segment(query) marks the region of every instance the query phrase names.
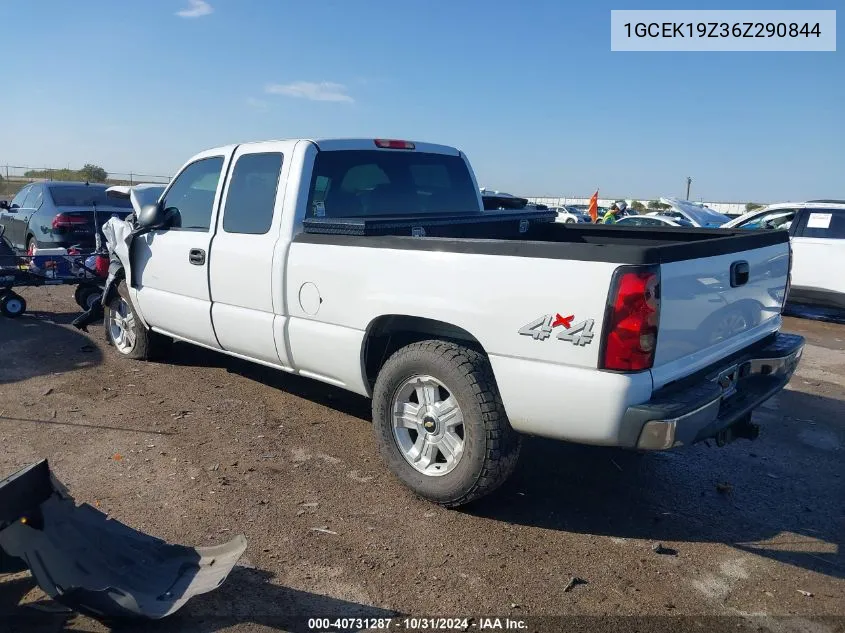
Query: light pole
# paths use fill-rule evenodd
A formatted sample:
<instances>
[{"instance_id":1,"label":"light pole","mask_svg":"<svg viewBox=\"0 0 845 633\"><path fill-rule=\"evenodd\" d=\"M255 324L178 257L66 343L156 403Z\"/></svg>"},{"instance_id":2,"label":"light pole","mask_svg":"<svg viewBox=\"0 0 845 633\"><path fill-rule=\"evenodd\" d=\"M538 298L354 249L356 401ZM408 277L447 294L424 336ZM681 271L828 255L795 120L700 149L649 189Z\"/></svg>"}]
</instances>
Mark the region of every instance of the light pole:
<instances>
[{"instance_id":1,"label":"light pole","mask_svg":"<svg viewBox=\"0 0 845 633\"><path fill-rule=\"evenodd\" d=\"M689 200L691 181L692 183L692 178L688 176L686 179L686 200Z\"/></svg>"}]
</instances>

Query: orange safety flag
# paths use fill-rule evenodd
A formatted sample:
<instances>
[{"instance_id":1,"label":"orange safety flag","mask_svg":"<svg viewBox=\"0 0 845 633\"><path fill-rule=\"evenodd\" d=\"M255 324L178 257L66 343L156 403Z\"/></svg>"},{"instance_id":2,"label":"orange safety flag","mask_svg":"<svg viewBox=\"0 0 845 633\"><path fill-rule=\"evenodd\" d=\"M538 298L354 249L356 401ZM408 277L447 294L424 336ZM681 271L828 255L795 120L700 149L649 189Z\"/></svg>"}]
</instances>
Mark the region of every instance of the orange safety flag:
<instances>
[{"instance_id":1,"label":"orange safety flag","mask_svg":"<svg viewBox=\"0 0 845 633\"><path fill-rule=\"evenodd\" d=\"M598 198L599 192L597 190L590 199L589 206L588 210L594 224L597 222L598 206Z\"/></svg>"}]
</instances>

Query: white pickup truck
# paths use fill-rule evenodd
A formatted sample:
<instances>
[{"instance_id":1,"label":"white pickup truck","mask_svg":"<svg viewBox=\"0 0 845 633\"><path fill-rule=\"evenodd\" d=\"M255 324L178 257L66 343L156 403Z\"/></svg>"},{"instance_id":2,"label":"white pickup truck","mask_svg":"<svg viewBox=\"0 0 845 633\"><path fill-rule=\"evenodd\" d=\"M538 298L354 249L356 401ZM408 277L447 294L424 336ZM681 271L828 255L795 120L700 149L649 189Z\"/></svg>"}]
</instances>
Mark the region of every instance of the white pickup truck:
<instances>
[{"instance_id":1,"label":"white pickup truck","mask_svg":"<svg viewBox=\"0 0 845 633\"><path fill-rule=\"evenodd\" d=\"M715 437L718 443L756 435L750 412L787 384L805 345L801 337L779 333L782 305L790 274L791 256L786 232L555 224L543 211L485 211L474 175L464 154L452 147L392 140L277 140L226 146L199 153L184 165L154 205L141 205L134 196L134 233L116 248L120 263L103 297L107 338L121 356L144 360L177 339L334 385L372 398L373 432L390 471L420 496L446 506L458 506L491 492L513 472L524 434L582 443L645 450L668 449Z\"/></svg>"}]
</instances>

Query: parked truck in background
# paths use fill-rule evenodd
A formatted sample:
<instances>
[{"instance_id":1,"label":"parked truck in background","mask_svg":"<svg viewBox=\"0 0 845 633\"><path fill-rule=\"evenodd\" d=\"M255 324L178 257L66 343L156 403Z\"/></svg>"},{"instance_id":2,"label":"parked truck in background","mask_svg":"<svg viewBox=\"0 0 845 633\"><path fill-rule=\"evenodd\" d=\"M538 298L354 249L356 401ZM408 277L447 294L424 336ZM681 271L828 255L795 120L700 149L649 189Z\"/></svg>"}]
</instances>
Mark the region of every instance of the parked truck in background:
<instances>
[{"instance_id":1,"label":"parked truck in background","mask_svg":"<svg viewBox=\"0 0 845 633\"><path fill-rule=\"evenodd\" d=\"M155 205L135 206L137 228L120 256L123 268L104 294L106 337L122 357L145 360L176 339L334 385L371 398L374 436L389 469L418 495L445 506L459 506L495 490L515 468L523 434L589 444L647 450L670 449L713 437L720 443L757 434L750 412L787 384L802 354L803 338L780 333L782 305L790 273L790 252L786 233L673 228L661 229L543 222L543 211L511 218L508 211L485 211L476 180L465 154L449 146L380 139L310 140L302 139L229 145L199 153L184 164Z\"/></svg>"}]
</instances>

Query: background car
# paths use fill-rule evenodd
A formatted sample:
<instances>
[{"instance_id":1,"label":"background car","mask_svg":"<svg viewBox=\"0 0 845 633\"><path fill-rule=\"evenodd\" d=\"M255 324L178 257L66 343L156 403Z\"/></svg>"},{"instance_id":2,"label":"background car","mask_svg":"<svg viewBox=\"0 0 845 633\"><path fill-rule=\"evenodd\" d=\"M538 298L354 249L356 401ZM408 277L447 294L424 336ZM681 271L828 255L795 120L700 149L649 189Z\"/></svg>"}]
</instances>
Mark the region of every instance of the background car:
<instances>
[{"instance_id":1,"label":"background car","mask_svg":"<svg viewBox=\"0 0 845 633\"><path fill-rule=\"evenodd\" d=\"M589 213L589 209L587 205L567 205L564 207L566 211L577 216L581 217L583 222L591 223L592 219Z\"/></svg>"},{"instance_id":2,"label":"background car","mask_svg":"<svg viewBox=\"0 0 845 633\"><path fill-rule=\"evenodd\" d=\"M513 210L524 209L529 203L528 199L518 197L508 193L481 188L481 192L484 210Z\"/></svg>"},{"instance_id":3,"label":"background car","mask_svg":"<svg viewBox=\"0 0 845 633\"><path fill-rule=\"evenodd\" d=\"M616 224L624 226L656 226L689 227L695 226L690 221L682 217L672 217L661 215L629 215L617 220Z\"/></svg>"},{"instance_id":4,"label":"background car","mask_svg":"<svg viewBox=\"0 0 845 633\"><path fill-rule=\"evenodd\" d=\"M778 203L748 213L725 224L723 228L761 229L766 230L788 230L790 235L793 255L792 283L788 298L790 302L834 308L845 309L845 202L809 201L796 203Z\"/></svg>"},{"instance_id":5,"label":"background car","mask_svg":"<svg viewBox=\"0 0 845 633\"><path fill-rule=\"evenodd\" d=\"M0 203L0 225L6 228L5 236L15 249L31 254L34 248L65 248L76 246L81 250L93 249L95 242L94 215L96 210L98 230L113 214L124 219L132 210L131 201L106 197L107 185L81 182L44 181L28 184L8 203Z\"/></svg>"},{"instance_id":6,"label":"background car","mask_svg":"<svg viewBox=\"0 0 845 633\"><path fill-rule=\"evenodd\" d=\"M565 206L567 207L553 207L552 209L556 211L558 215L555 221L561 223L587 223L592 222L588 212L582 210L575 207Z\"/></svg>"},{"instance_id":7,"label":"background car","mask_svg":"<svg viewBox=\"0 0 845 633\"><path fill-rule=\"evenodd\" d=\"M685 219L691 222L693 226L705 228L717 228L725 224L731 220L729 216L719 213L703 205L689 201L676 198L665 198L661 197L660 202L670 205L669 209L651 212L646 215L654 216L656 215L667 216L676 219Z\"/></svg>"}]
</instances>

